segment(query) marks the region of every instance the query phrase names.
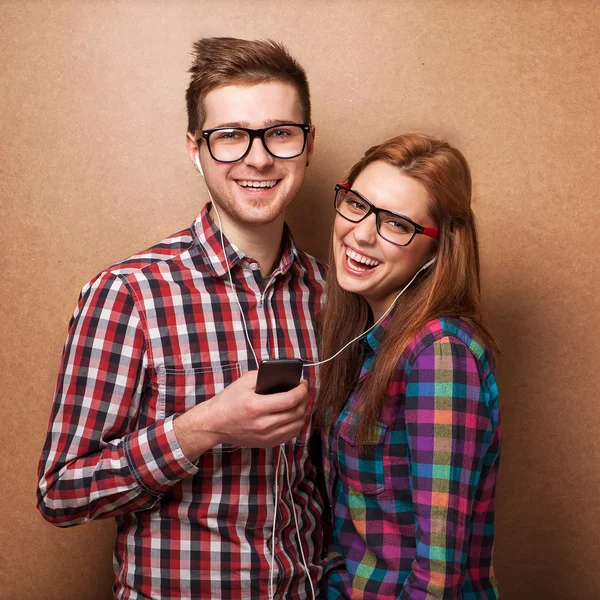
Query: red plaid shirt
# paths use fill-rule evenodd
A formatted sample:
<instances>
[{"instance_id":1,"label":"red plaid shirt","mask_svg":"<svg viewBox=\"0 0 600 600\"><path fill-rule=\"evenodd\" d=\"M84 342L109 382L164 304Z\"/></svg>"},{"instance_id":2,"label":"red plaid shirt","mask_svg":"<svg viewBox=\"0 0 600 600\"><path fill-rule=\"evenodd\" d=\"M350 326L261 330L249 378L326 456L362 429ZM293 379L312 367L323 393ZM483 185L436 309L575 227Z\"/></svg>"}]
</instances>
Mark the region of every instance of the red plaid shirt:
<instances>
[{"instance_id":1,"label":"red plaid shirt","mask_svg":"<svg viewBox=\"0 0 600 600\"><path fill-rule=\"evenodd\" d=\"M69 328L47 436L40 463L38 503L44 518L59 526L71 526L99 518L116 517L117 527L114 594L117 599L169 598L267 599L270 570L277 451L218 445L191 464L183 454L173 430L173 417L220 392L246 371L257 368L245 337L239 308L229 280L219 233L205 208L192 227L170 237L150 249L104 271L84 287ZM245 314L249 336L259 359L293 357L316 360L315 315L320 308L325 273L322 265L297 249L286 227L281 262L268 280L261 277L258 264L224 240L233 282ZM299 543L303 548L315 591L322 574L320 527L322 501L315 484L316 473L307 449L311 426L309 417L299 437L285 445L293 498L291 502L283 459L279 470L274 559L275 598L310 598L310 587L302 566ZM313 406L316 369L305 368ZM298 540L292 511L296 512L300 533Z\"/></svg>"}]
</instances>

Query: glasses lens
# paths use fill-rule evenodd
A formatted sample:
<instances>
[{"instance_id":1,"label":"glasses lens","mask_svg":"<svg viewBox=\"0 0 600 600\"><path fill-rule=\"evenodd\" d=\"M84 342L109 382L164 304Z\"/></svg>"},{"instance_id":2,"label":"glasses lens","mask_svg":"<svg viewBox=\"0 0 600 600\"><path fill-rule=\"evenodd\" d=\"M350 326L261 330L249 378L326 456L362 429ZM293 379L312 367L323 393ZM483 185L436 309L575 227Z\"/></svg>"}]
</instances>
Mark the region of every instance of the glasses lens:
<instances>
[{"instance_id":1,"label":"glasses lens","mask_svg":"<svg viewBox=\"0 0 600 600\"><path fill-rule=\"evenodd\" d=\"M302 127L295 125L283 125L281 126L275 126L265 131L264 138L265 143L269 151L275 156L279 158L292 158L298 156L303 152L305 143L305 131Z\"/></svg>"},{"instance_id":2,"label":"glasses lens","mask_svg":"<svg viewBox=\"0 0 600 600\"><path fill-rule=\"evenodd\" d=\"M219 161L232 162L239 160L245 153L248 148L250 140L249 134L242 130L231 128L233 129L223 129L212 132L207 140L214 158Z\"/></svg>"},{"instance_id":3,"label":"glasses lens","mask_svg":"<svg viewBox=\"0 0 600 600\"><path fill-rule=\"evenodd\" d=\"M369 210L369 205L363 200L351 191L340 188L337 193L336 198L336 209L340 215L351 221L360 221Z\"/></svg>"},{"instance_id":4,"label":"glasses lens","mask_svg":"<svg viewBox=\"0 0 600 600\"><path fill-rule=\"evenodd\" d=\"M411 240L415 233L415 226L410 222L397 215L383 211L379 215L379 231L381 236L385 239L393 243L400 245L407 245Z\"/></svg>"}]
</instances>

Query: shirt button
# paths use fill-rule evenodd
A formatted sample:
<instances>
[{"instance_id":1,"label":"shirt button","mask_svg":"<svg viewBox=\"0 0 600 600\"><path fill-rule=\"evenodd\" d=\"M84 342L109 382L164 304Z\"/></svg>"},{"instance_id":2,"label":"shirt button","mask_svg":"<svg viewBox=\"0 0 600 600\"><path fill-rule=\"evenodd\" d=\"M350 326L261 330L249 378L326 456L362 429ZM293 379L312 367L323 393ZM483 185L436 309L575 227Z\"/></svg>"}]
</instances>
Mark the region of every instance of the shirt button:
<instances>
[{"instance_id":1,"label":"shirt button","mask_svg":"<svg viewBox=\"0 0 600 600\"><path fill-rule=\"evenodd\" d=\"M279 544L279 540L278 536L275 536L273 539L273 545L276 546Z\"/></svg>"}]
</instances>

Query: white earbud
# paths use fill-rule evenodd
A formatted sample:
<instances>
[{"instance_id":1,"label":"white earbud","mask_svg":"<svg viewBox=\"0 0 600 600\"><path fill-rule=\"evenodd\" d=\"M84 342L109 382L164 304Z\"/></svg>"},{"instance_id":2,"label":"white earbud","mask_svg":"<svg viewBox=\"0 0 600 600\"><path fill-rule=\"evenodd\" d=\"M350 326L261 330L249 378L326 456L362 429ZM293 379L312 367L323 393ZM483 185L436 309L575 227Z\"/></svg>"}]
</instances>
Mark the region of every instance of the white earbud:
<instances>
[{"instance_id":1,"label":"white earbud","mask_svg":"<svg viewBox=\"0 0 600 600\"><path fill-rule=\"evenodd\" d=\"M434 257L431 259L426 263L419 269L419 272L424 270L430 266L436 261L436 257Z\"/></svg>"},{"instance_id":2,"label":"white earbud","mask_svg":"<svg viewBox=\"0 0 600 600\"><path fill-rule=\"evenodd\" d=\"M198 167L199 173L200 173L203 178L204 176L204 175L202 167L198 155L196 155L196 166Z\"/></svg>"}]
</instances>

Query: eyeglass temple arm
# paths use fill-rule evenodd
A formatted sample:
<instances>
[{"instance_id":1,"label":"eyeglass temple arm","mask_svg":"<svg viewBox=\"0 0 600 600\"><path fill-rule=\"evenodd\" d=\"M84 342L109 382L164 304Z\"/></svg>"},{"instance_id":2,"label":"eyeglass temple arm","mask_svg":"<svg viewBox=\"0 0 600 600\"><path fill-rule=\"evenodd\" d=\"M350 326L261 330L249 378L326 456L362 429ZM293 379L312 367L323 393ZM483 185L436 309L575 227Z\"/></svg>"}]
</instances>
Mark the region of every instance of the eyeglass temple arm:
<instances>
[{"instance_id":1,"label":"eyeglass temple arm","mask_svg":"<svg viewBox=\"0 0 600 600\"><path fill-rule=\"evenodd\" d=\"M421 233L424 235L437 240L439 236L439 232L437 228L425 227L423 227Z\"/></svg>"}]
</instances>

